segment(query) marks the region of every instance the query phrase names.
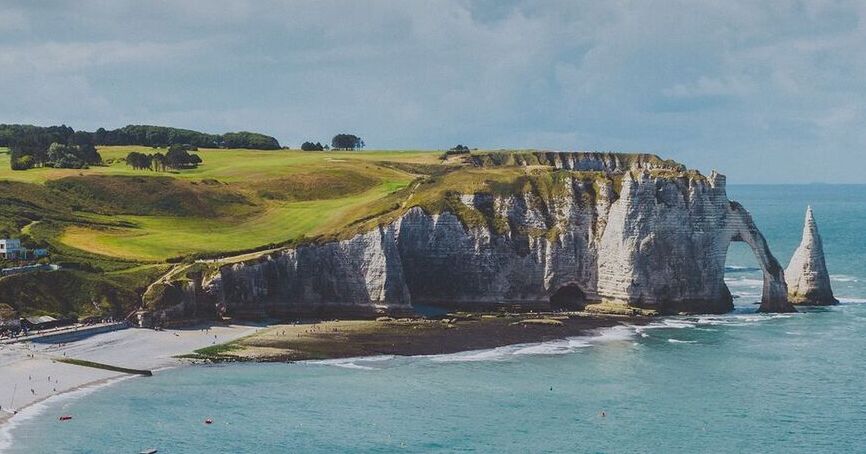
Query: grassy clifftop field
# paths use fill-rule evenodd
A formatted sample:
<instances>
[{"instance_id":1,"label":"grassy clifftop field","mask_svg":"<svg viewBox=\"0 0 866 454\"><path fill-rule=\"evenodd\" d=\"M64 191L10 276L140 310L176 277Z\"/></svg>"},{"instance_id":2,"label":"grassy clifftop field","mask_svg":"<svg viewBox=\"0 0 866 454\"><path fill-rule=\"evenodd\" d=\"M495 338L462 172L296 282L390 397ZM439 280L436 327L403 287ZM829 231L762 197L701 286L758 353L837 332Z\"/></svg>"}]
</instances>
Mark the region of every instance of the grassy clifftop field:
<instances>
[{"instance_id":1,"label":"grassy clifftop field","mask_svg":"<svg viewBox=\"0 0 866 454\"><path fill-rule=\"evenodd\" d=\"M151 152L147 147L104 147L99 150L107 165L82 170L43 168L20 171L9 170L8 154L0 154L0 181L16 186L23 202L32 202L36 194L45 200L53 197L72 203L64 216L51 216L53 201L41 207L53 232L41 237L58 247L76 249L116 259L143 262L160 262L170 258L197 253L246 250L260 246L333 231L350 222L370 203L406 186L417 176L392 164L435 164L439 154L426 152L381 152L323 153L288 151L229 150L198 150L204 162L199 168L172 172L157 172L131 169L122 161L130 151ZM48 226L39 228L44 234Z\"/></svg>"},{"instance_id":2,"label":"grassy clifftop field","mask_svg":"<svg viewBox=\"0 0 866 454\"><path fill-rule=\"evenodd\" d=\"M123 160L130 151L153 153L149 147L121 146L98 149L106 165L82 169L37 168L24 171L10 171L8 150L0 149L0 228L7 234L24 237L51 247L52 261L65 267L60 272L19 275L0 278L0 304L8 304L23 314L88 315L108 312L122 313L137 305L147 285L173 267L173 263L195 254L219 255L264 248L322 234L332 234L366 215L376 202L406 187L418 177L417 170L442 165L437 152L307 152L280 150L199 149L203 162L198 168L167 172L131 169Z\"/></svg>"},{"instance_id":3,"label":"grassy clifftop field","mask_svg":"<svg viewBox=\"0 0 866 454\"><path fill-rule=\"evenodd\" d=\"M0 149L0 230L50 247L53 262L63 265L63 272L37 273L0 278L0 304L8 304L23 314L84 315L111 312L116 315L137 307L148 285L182 261L230 256L317 239L344 238L392 220L415 205L430 212L453 211L466 223L484 222L495 227L496 219L487 219L483 213L468 212L456 195L477 192L500 193L535 192L543 198L553 197L560 178L577 177L592 180L612 178L599 172L554 170L553 154L533 152L480 152L443 159L440 151L305 152L288 150L198 149L203 163L196 168L165 172L131 169L124 161L129 152L154 153L150 147L116 146L98 148L105 164L84 169L35 168L23 171L10 171L8 151ZM604 159L647 160L676 172L685 171L652 155L604 155Z\"/></svg>"}]
</instances>

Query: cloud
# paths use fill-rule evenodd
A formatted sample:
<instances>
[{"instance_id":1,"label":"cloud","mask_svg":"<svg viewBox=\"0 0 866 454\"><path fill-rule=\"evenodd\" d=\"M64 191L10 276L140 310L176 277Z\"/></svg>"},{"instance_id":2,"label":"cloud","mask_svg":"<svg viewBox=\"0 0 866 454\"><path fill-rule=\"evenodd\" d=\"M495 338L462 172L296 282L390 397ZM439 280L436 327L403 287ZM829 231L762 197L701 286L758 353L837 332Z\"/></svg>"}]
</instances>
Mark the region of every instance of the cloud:
<instances>
[{"instance_id":1,"label":"cloud","mask_svg":"<svg viewBox=\"0 0 866 454\"><path fill-rule=\"evenodd\" d=\"M445 148L459 142L481 147L599 148L657 152L697 167L726 169L731 181L793 181L818 178L839 181L864 181L861 173L842 165L818 175L808 170L815 149L850 163L866 145L862 106L866 101L862 75L866 70L866 5L858 1L782 1L765 4L743 1L612 1L608 2L449 0L435 2L250 1L141 2L118 0L110 2L16 2L0 7L0 99L0 121L63 122L78 128L115 127L127 123L160 122L215 132L244 129L265 131L294 146L307 139L324 140L337 131L358 132L371 147ZM765 162L779 167L768 172Z\"/></svg>"}]
</instances>

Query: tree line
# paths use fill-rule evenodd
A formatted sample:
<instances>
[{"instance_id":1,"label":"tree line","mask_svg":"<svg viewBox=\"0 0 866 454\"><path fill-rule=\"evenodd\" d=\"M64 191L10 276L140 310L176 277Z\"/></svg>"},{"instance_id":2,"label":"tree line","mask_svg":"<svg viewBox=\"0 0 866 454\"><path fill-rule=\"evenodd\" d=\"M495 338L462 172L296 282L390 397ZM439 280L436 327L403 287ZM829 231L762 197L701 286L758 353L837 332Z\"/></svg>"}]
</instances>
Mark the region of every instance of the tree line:
<instances>
[{"instance_id":1,"label":"tree line","mask_svg":"<svg viewBox=\"0 0 866 454\"><path fill-rule=\"evenodd\" d=\"M96 151L96 146L105 145L135 145L155 147L169 147L173 145L182 145L194 147L223 148L244 148L270 150L280 149L280 145L276 138L262 134L244 131L227 133L218 135L177 128L145 125L130 125L114 130L98 129L94 132L76 131L66 125L43 127L28 125L18 125L0 124L0 147L10 147L12 157L11 165L14 170L22 170L34 167L46 166L79 168L101 163L101 158ZM58 144L53 157L49 155L49 149L54 144Z\"/></svg>"}]
</instances>

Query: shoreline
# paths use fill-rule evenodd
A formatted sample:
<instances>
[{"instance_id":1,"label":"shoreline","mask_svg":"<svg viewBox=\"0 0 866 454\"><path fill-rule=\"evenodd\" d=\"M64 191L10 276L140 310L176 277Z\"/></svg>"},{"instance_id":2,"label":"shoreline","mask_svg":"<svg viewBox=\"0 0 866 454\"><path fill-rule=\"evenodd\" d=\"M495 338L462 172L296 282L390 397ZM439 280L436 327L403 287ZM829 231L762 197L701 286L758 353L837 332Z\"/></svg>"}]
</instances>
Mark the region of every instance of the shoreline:
<instances>
[{"instance_id":1,"label":"shoreline","mask_svg":"<svg viewBox=\"0 0 866 454\"><path fill-rule=\"evenodd\" d=\"M302 324L276 324L234 341L198 350L182 357L194 360L214 362L287 362L352 358L387 355L406 356L438 355L493 348L526 343L536 343L590 335L598 329L624 325L635 326L644 325L658 318L653 317L601 315L582 312L550 313L452 313L442 319L381 317L375 320L339 320Z\"/></svg>"},{"instance_id":2,"label":"shoreline","mask_svg":"<svg viewBox=\"0 0 866 454\"><path fill-rule=\"evenodd\" d=\"M184 365L185 361L176 357L196 349L248 336L265 325L200 325L192 328L157 331L146 329L134 328L97 334L65 343L25 343L0 346L0 427L0 431L5 431L11 420L26 410L53 398L97 386L118 379L123 379L133 376L125 373L64 363L57 359L77 359L137 369L160 370Z\"/></svg>"},{"instance_id":3,"label":"shoreline","mask_svg":"<svg viewBox=\"0 0 866 454\"><path fill-rule=\"evenodd\" d=\"M65 344L22 345L17 348L0 350L0 382L9 383L10 368L5 365L40 364L42 368L30 369L69 378L68 371L77 371L72 381L46 395L25 395L13 414L5 404L0 411L0 449L12 441L12 433L17 423L40 414L52 400L90 392L136 376L67 364L53 360L49 353L65 352L100 360L139 357L137 362L105 361L114 364L142 367L159 371L211 362L241 361L246 362L283 362L333 360L384 355L423 356L449 354L594 335L601 329L619 326L637 326L647 324L658 318L646 317L602 316L583 314L471 314L459 313L443 320L382 318L375 320L320 321L300 324L249 325L224 327L213 325L184 330L155 331L147 329L131 329L99 334ZM126 351L130 343L141 345L144 339L169 341L150 346L148 358ZM300 340L313 349L305 351L274 347L274 340L283 342ZM201 350L221 352L214 355L201 355ZM9 354L17 354L17 360L9 361ZM222 343L215 343L212 332L218 332L215 337ZM179 343L181 335L191 338ZM238 349L239 344L248 350Z\"/></svg>"}]
</instances>

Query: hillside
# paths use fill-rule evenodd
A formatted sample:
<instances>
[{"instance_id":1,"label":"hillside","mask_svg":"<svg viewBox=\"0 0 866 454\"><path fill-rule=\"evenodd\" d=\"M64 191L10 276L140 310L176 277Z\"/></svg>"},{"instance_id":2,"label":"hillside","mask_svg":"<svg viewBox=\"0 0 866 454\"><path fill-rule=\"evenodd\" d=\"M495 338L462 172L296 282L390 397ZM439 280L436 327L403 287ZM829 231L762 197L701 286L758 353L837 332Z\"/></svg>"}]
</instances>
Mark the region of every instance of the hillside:
<instances>
[{"instance_id":1,"label":"hillside","mask_svg":"<svg viewBox=\"0 0 866 454\"><path fill-rule=\"evenodd\" d=\"M0 279L0 300L24 312L54 313L92 311L94 301L104 301L119 313L133 307L150 282L178 262L234 255L283 245L347 237L391 221L417 205L427 212L452 211L466 224L481 223L495 227L499 221L479 210L467 211L455 196L470 193L543 193L556 190L558 179L576 177L589 181L618 179L590 168L570 168L568 163L556 162L557 154L537 152L482 152L442 159L441 152L415 151L316 152L233 149L198 149L203 162L198 168L167 172L131 169L123 160L130 151L152 152L151 147L109 146L97 148L106 165L82 169L37 168L24 171L9 171L8 154L0 151L0 230L50 246L54 261L73 271L63 277L79 283L63 289L70 301L60 309L47 273ZM648 155L597 154L604 159L619 159L629 166L633 161L655 172L685 173L683 166Z\"/></svg>"}]
</instances>

